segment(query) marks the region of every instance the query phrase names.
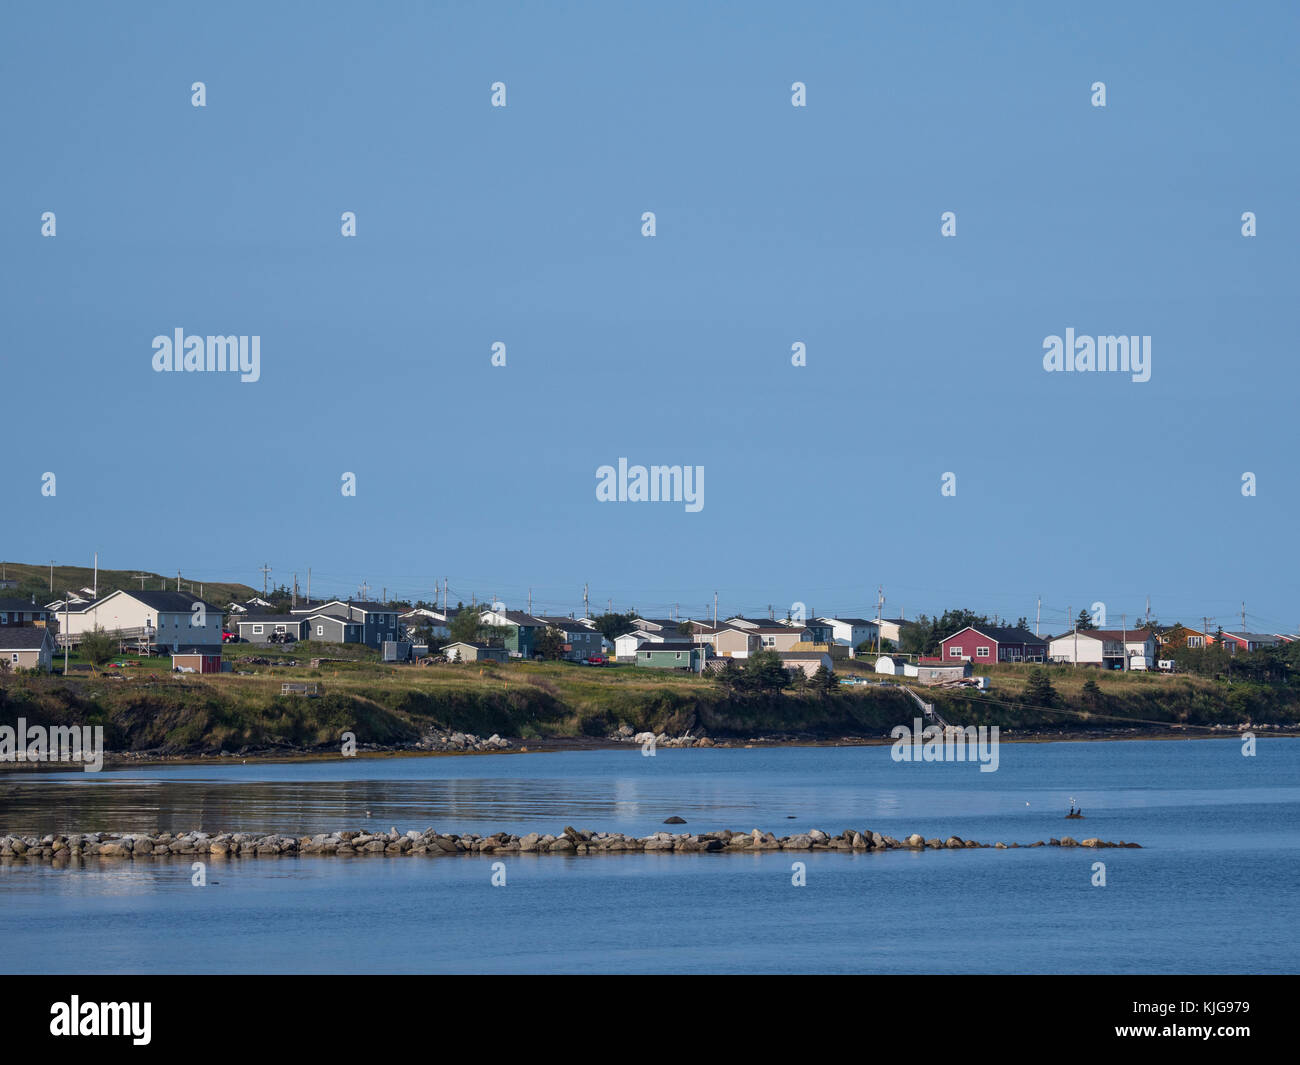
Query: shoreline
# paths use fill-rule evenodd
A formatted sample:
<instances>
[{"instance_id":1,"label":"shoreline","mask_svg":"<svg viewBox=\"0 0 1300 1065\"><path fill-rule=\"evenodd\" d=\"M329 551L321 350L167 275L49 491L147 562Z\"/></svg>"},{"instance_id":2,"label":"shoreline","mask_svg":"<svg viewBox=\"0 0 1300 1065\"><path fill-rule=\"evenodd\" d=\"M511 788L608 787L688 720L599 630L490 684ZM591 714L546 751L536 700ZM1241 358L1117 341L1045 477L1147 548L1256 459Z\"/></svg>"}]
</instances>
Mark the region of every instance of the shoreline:
<instances>
[{"instance_id":1,"label":"shoreline","mask_svg":"<svg viewBox=\"0 0 1300 1065\"><path fill-rule=\"evenodd\" d=\"M162 754L155 751L125 752L104 751L104 770L148 766L235 765L250 763L287 764L361 759L533 754L607 750L633 750L640 746L627 738L554 736L531 739L502 739L499 746L434 749L419 743L400 745L363 745L345 759L334 745L327 749L271 747L242 749L237 753ZM1257 730L1256 739L1300 738L1300 726L1274 725L1251 725L1179 727L1146 728L1132 727L1081 731L1059 730L1006 731L999 734L999 742L1011 744L1153 740L1164 741L1236 738L1246 731ZM739 739L724 739L677 737L658 742L658 749L765 749L811 747L868 747L893 745L897 740L887 736L843 736L836 738L782 734ZM81 770L80 765L70 763L1 761L0 773Z\"/></svg>"},{"instance_id":2,"label":"shoreline","mask_svg":"<svg viewBox=\"0 0 1300 1065\"><path fill-rule=\"evenodd\" d=\"M623 853L724 853L848 851L858 853L896 851L991 849L1033 849L1041 847L1142 849L1139 843L1102 841L1094 836L1078 841L1068 836L1030 843L981 843L952 835L943 840L914 833L901 840L866 829L848 829L834 836L818 828L782 837L756 828L747 833L723 829L700 833L658 832L642 837L565 827L558 835L531 832L522 836L501 832L485 835L439 834L435 829L379 832L344 830L301 837L276 833L98 833L36 836L0 835L0 863L47 861L56 866L84 865L84 859L96 857L123 860L206 857L219 859L315 856L354 857L440 857L554 854L565 856ZM664 824L685 822L672 818Z\"/></svg>"}]
</instances>

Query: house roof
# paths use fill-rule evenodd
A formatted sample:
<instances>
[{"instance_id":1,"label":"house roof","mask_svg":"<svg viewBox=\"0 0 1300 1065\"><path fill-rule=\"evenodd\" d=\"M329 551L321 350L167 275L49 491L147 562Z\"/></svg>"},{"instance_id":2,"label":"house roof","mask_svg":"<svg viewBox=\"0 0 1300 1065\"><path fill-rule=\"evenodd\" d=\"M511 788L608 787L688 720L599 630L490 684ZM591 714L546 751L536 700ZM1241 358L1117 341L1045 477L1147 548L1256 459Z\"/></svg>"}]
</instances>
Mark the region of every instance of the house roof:
<instances>
[{"instance_id":1,"label":"house roof","mask_svg":"<svg viewBox=\"0 0 1300 1065\"><path fill-rule=\"evenodd\" d=\"M1272 634L1251 633L1225 630L1224 636L1231 637L1249 642L1257 642L1276 639L1280 638Z\"/></svg>"},{"instance_id":2,"label":"house roof","mask_svg":"<svg viewBox=\"0 0 1300 1065\"><path fill-rule=\"evenodd\" d=\"M114 595L122 594L134 599L157 611L166 612L189 612L195 603L202 603L205 609L220 614L220 608L187 592L171 591L153 591L149 590L137 591L123 590L119 593L114 593L101 599L100 603L105 602Z\"/></svg>"},{"instance_id":3,"label":"house roof","mask_svg":"<svg viewBox=\"0 0 1300 1065\"><path fill-rule=\"evenodd\" d=\"M503 651L503 648L493 646L485 643L465 641L454 641L454 642L444 645L443 650L449 647L472 647L478 650L490 650Z\"/></svg>"},{"instance_id":4,"label":"house roof","mask_svg":"<svg viewBox=\"0 0 1300 1065\"><path fill-rule=\"evenodd\" d=\"M837 623L847 624L855 626L866 626L875 624L874 620L858 618L823 618L819 620L825 623Z\"/></svg>"},{"instance_id":5,"label":"house roof","mask_svg":"<svg viewBox=\"0 0 1300 1065\"><path fill-rule=\"evenodd\" d=\"M522 627L545 627L548 623L541 619L523 612L510 610L492 610L486 607L482 609L482 613L492 613L505 618L512 624Z\"/></svg>"},{"instance_id":6,"label":"house roof","mask_svg":"<svg viewBox=\"0 0 1300 1065\"><path fill-rule=\"evenodd\" d=\"M310 619L301 615L282 615L260 614L240 619L235 623L242 625L273 623L289 623L300 624Z\"/></svg>"},{"instance_id":7,"label":"house roof","mask_svg":"<svg viewBox=\"0 0 1300 1065\"><path fill-rule=\"evenodd\" d=\"M579 619L568 617L562 617L542 615L537 619L550 626L568 631L577 631L590 632L594 631Z\"/></svg>"},{"instance_id":8,"label":"house roof","mask_svg":"<svg viewBox=\"0 0 1300 1065\"><path fill-rule=\"evenodd\" d=\"M969 630L991 638L1000 644L1034 644L1045 645L1047 641L1043 638L1037 637L1023 629L1011 627L982 626L967 626L948 636L943 638L943 643L951 639L963 632Z\"/></svg>"},{"instance_id":9,"label":"house roof","mask_svg":"<svg viewBox=\"0 0 1300 1065\"><path fill-rule=\"evenodd\" d=\"M29 599L9 597L0 599L0 611L47 612L46 606L36 604Z\"/></svg>"},{"instance_id":10,"label":"house roof","mask_svg":"<svg viewBox=\"0 0 1300 1065\"><path fill-rule=\"evenodd\" d=\"M5 626L0 629L0 651L39 650L44 643L48 639L52 642L48 629L34 626Z\"/></svg>"},{"instance_id":11,"label":"house roof","mask_svg":"<svg viewBox=\"0 0 1300 1065\"><path fill-rule=\"evenodd\" d=\"M796 627L779 624L767 624L757 626L747 631L759 634L789 634L797 631ZM805 625L800 628L808 628Z\"/></svg>"},{"instance_id":12,"label":"house roof","mask_svg":"<svg viewBox=\"0 0 1300 1065\"><path fill-rule=\"evenodd\" d=\"M1090 630L1090 634L1106 639L1117 641L1126 639L1130 642L1137 642L1155 638L1155 634L1152 630L1142 629L1121 630L1109 629L1104 630Z\"/></svg>"},{"instance_id":13,"label":"house roof","mask_svg":"<svg viewBox=\"0 0 1300 1065\"><path fill-rule=\"evenodd\" d=\"M696 650L700 645L691 642L679 641L665 641L658 643L649 643L639 648L637 653L654 652L676 652Z\"/></svg>"},{"instance_id":14,"label":"house roof","mask_svg":"<svg viewBox=\"0 0 1300 1065\"><path fill-rule=\"evenodd\" d=\"M823 660L831 656L826 652L804 651L790 651L786 652L777 652L781 660Z\"/></svg>"}]
</instances>

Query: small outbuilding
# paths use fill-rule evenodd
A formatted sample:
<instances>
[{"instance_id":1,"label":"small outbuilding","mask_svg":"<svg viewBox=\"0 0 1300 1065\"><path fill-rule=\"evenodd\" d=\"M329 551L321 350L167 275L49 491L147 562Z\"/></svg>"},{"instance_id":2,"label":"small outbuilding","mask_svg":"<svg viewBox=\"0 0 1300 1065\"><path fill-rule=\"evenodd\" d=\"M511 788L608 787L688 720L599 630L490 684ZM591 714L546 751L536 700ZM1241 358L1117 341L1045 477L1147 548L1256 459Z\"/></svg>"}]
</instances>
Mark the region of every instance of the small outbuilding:
<instances>
[{"instance_id":1,"label":"small outbuilding","mask_svg":"<svg viewBox=\"0 0 1300 1065\"><path fill-rule=\"evenodd\" d=\"M222 658L220 654L196 653L176 653L172 655L172 671L202 673L220 673L222 669Z\"/></svg>"}]
</instances>

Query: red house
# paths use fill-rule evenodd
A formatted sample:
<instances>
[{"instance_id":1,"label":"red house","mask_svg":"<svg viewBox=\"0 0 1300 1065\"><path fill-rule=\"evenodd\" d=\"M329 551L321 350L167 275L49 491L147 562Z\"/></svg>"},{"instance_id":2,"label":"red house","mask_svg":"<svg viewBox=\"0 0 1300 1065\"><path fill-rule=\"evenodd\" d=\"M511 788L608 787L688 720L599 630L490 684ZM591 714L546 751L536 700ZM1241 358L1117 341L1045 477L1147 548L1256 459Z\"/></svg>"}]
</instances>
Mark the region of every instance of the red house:
<instances>
[{"instance_id":1,"label":"red house","mask_svg":"<svg viewBox=\"0 0 1300 1065\"><path fill-rule=\"evenodd\" d=\"M944 660L969 660L976 663L987 662L1042 662L1046 660L1047 642L1023 629L988 626L976 627L969 626L941 640L941 655Z\"/></svg>"}]
</instances>

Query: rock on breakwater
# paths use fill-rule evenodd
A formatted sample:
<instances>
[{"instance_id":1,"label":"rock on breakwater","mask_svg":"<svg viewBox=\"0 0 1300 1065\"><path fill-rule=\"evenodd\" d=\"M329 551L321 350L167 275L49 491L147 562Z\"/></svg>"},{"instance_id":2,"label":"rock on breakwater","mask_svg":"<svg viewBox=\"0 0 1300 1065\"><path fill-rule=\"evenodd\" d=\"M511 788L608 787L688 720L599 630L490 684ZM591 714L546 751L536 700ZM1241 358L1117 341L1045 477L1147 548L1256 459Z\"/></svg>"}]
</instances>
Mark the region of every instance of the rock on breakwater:
<instances>
[{"instance_id":1,"label":"rock on breakwater","mask_svg":"<svg viewBox=\"0 0 1300 1065\"><path fill-rule=\"evenodd\" d=\"M755 829L747 833L724 830L691 834L660 832L641 837L615 832L597 832L566 827L558 834L532 832L522 836L501 832L488 835L441 834L434 829L379 832L348 830L304 836L269 833L230 832L96 833L32 836L0 835L0 861L49 861L62 864L89 858L148 859L178 857L241 858L309 855L356 856L446 856L524 853L589 854L641 852L722 853L777 851L844 851L865 852L976 849L1016 849L1026 847L1140 848L1137 843L1103 841L1095 837L1079 841L1067 837L1028 844L982 843L950 835L944 840L913 834L901 840L874 831L846 829L835 836L818 829L782 837Z\"/></svg>"}]
</instances>

